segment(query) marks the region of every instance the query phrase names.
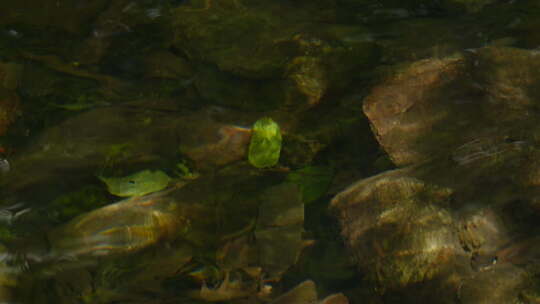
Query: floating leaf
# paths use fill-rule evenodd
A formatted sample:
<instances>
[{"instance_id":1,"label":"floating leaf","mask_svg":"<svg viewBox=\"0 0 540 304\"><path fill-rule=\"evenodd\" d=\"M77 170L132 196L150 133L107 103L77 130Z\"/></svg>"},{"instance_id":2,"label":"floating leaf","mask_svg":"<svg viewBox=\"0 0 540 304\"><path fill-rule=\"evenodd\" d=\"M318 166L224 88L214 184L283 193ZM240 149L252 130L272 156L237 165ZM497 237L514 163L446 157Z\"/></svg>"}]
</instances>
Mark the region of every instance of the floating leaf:
<instances>
[{"instance_id":1,"label":"floating leaf","mask_svg":"<svg viewBox=\"0 0 540 304\"><path fill-rule=\"evenodd\" d=\"M302 199L304 203L308 203L314 201L324 195L328 188L332 180L333 174L332 168L320 166L308 166L290 173L287 177L287 181L297 184L300 187L302 195Z\"/></svg>"},{"instance_id":2,"label":"floating leaf","mask_svg":"<svg viewBox=\"0 0 540 304\"><path fill-rule=\"evenodd\" d=\"M141 196L164 189L169 183L171 179L167 174L162 171L157 170L157 171L144 170L128 176L122 177L98 177L108 186L108 190L111 194L122 197Z\"/></svg>"},{"instance_id":3,"label":"floating leaf","mask_svg":"<svg viewBox=\"0 0 540 304\"><path fill-rule=\"evenodd\" d=\"M249 148L248 159L252 165L258 168L263 168L276 165L279 159L282 140L279 125L270 118L263 118L254 123L253 132Z\"/></svg>"}]
</instances>

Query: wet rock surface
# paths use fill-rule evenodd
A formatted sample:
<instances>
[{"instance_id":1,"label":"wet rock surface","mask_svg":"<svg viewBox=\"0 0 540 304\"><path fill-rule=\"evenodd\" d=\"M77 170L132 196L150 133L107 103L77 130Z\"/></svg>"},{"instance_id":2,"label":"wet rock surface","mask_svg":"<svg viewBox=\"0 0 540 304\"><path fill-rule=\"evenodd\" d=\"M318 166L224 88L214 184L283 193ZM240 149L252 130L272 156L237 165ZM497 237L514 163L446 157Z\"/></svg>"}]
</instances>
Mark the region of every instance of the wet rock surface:
<instances>
[{"instance_id":1,"label":"wet rock surface","mask_svg":"<svg viewBox=\"0 0 540 304\"><path fill-rule=\"evenodd\" d=\"M435 303L505 303L516 301L523 294L529 294L537 272L537 252L540 245L537 240L536 177L530 173L538 170L535 161L537 149L534 107L535 85L540 80L533 65L516 64L522 60L536 56L534 52L498 47L488 47L469 52L463 57L417 62L391 76L390 80L374 89L364 105L364 109L381 144L400 168L360 181L335 197L331 203L342 223L342 231L361 269L372 275L372 279L393 293L400 294L412 302L422 299ZM478 72L483 63L498 70L488 73ZM435 290L444 297L438 298L427 290ZM498 76L507 74L516 75L509 78ZM496 293L487 292L495 287Z\"/></svg>"},{"instance_id":2,"label":"wet rock surface","mask_svg":"<svg viewBox=\"0 0 540 304\"><path fill-rule=\"evenodd\" d=\"M212 109L203 109L199 111L183 111L179 109L171 108L171 103L156 101L150 101L131 105L104 107L98 108L73 117L41 134L37 140L23 152L21 158L13 158L11 162L14 169L4 181L11 194L19 193L23 196L30 187L36 191L41 188L46 192L49 184L61 179L68 183L77 183L82 180L92 178L118 166L151 166L159 163L164 159L179 159L181 152L194 161L196 167L204 169L213 166L222 166L246 157L250 134L249 130L245 130L235 125L243 125L244 120L238 118L229 122L216 121Z\"/></svg>"}]
</instances>

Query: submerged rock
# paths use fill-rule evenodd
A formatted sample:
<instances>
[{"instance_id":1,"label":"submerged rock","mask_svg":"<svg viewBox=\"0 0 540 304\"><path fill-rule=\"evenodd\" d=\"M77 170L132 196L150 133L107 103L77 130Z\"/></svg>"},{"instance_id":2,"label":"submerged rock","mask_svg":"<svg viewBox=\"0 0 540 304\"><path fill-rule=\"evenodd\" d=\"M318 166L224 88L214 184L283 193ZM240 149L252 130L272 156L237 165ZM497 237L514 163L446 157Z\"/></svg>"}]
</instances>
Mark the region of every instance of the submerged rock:
<instances>
[{"instance_id":1,"label":"submerged rock","mask_svg":"<svg viewBox=\"0 0 540 304\"><path fill-rule=\"evenodd\" d=\"M285 183L267 189L263 194L262 202L259 208L260 213L254 233L257 240L257 244L259 253L259 263L265 271L268 280L278 280L290 267L296 263L301 252L305 244L302 237L304 218L304 207L299 189L295 184Z\"/></svg>"},{"instance_id":2,"label":"submerged rock","mask_svg":"<svg viewBox=\"0 0 540 304\"><path fill-rule=\"evenodd\" d=\"M9 127L20 114L20 99L16 91L19 85L20 79L22 75L22 66L14 63L0 63L0 136L5 135Z\"/></svg>"},{"instance_id":3,"label":"submerged rock","mask_svg":"<svg viewBox=\"0 0 540 304\"><path fill-rule=\"evenodd\" d=\"M163 285L170 279L182 282L189 281L188 288L182 287L182 297L188 296L207 301L244 300L252 299L258 303L270 295L271 285L267 281L278 282L285 271L296 263L305 242L302 238L303 231L304 211L298 188L292 184L277 184L247 164L223 169L213 175L208 174L162 191L143 196L133 197L84 213L46 232L47 241L39 251L31 249L37 246L19 247L19 255L26 257L33 271L22 275L26 279L17 287L24 289L30 286L48 286L54 283L59 289L49 294L50 299L65 298L66 304L69 300L91 299L96 302L108 302L173 296ZM88 283L70 284L65 278L79 274L82 276L91 273ZM213 268L211 272L195 274L197 268ZM193 283L199 284L201 288L193 289ZM197 282L192 282L193 277L198 277Z\"/></svg>"},{"instance_id":4,"label":"submerged rock","mask_svg":"<svg viewBox=\"0 0 540 304\"><path fill-rule=\"evenodd\" d=\"M336 294L330 295L323 299L318 302L318 297L316 288L316 284L310 280L306 280L296 286L292 289L271 302L271 304L309 304L313 303L324 304L348 304L349 302L347 298L342 294Z\"/></svg>"},{"instance_id":5,"label":"submerged rock","mask_svg":"<svg viewBox=\"0 0 540 304\"><path fill-rule=\"evenodd\" d=\"M332 90L343 90L351 80L350 73L354 71L369 74L368 70L361 68L371 66L378 61L378 49L375 43L368 39L350 39L351 36L368 36L368 30L363 27L320 23L319 15L324 13L316 9L306 11L298 10L291 4L269 2L265 3L247 3L239 8L230 5L216 4L204 10L194 10L188 6L180 6L173 11L174 33L174 45L185 52L199 67L199 72L194 82L203 97L217 104L231 106L249 111L258 110L272 110L282 107L302 111L319 104L325 95Z\"/></svg>"},{"instance_id":6,"label":"submerged rock","mask_svg":"<svg viewBox=\"0 0 540 304\"><path fill-rule=\"evenodd\" d=\"M400 297L402 303L416 303L422 301L433 303L507 303L517 301L526 294L534 298L538 269L538 205L536 197L538 192L538 141L536 137L538 116L533 109L537 107L536 88L540 82L535 52L501 47L488 47L450 58L424 60L396 70L395 74L374 89L365 101L364 108L379 142L399 168L359 181L332 199L332 208L341 221L343 235L361 270L389 297Z\"/></svg>"},{"instance_id":7,"label":"submerged rock","mask_svg":"<svg viewBox=\"0 0 540 304\"><path fill-rule=\"evenodd\" d=\"M461 129L463 133L470 129L475 110L471 88L461 87L459 83L466 83L467 76L462 69L464 57L459 56L450 58L423 60L412 64L395 73L381 84L376 86L364 101L363 109L370 122L377 139L396 165L401 166L422 162L447 151L463 141L462 137L452 136L455 129ZM466 111L459 110L468 104L472 106ZM439 132L432 132L435 125Z\"/></svg>"},{"instance_id":8,"label":"submerged rock","mask_svg":"<svg viewBox=\"0 0 540 304\"><path fill-rule=\"evenodd\" d=\"M10 161L12 169L8 179L2 180L5 191L21 200L52 199L58 186L51 186L60 184L70 189L96 180L95 176L112 169L125 168L144 169L162 167L164 161L172 164L182 155L193 162L196 170L206 170L219 167L245 158L250 135L249 130L236 127L249 120L236 112L224 109L218 112L210 109L204 109L196 111L181 111L173 104L165 102L149 101L117 106L102 107L78 114L53 127L46 130L29 146Z\"/></svg>"},{"instance_id":9,"label":"submerged rock","mask_svg":"<svg viewBox=\"0 0 540 304\"><path fill-rule=\"evenodd\" d=\"M151 195L132 198L100 208L75 218L50 234L49 238L51 242L53 256L67 257L94 256L105 256L121 254L137 251L161 241L172 241L181 234L190 230L190 221L196 220L197 206L189 207L181 206L164 193L156 193Z\"/></svg>"}]
</instances>

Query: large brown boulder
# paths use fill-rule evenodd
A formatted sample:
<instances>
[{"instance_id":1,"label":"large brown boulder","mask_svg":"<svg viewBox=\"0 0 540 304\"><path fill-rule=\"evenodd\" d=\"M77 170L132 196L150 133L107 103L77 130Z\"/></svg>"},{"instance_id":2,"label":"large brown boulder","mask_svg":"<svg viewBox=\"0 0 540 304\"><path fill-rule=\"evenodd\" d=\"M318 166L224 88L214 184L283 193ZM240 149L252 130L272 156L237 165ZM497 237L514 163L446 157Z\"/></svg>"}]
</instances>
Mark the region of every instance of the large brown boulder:
<instances>
[{"instance_id":1,"label":"large brown boulder","mask_svg":"<svg viewBox=\"0 0 540 304\"><path fill-rule=\"evenodd\" d=\"M340 219L346 241L360 269L379 285L388 299L399 296L404 303L416 303L420 300L433 303L509 303L521 298L538 301L537 279L540 244L538 236L538 169L537 108L540 76L535 52L510 48L489 47L470 51L463 55L442 59L423 60L398 69L372 91L365 101L364 110L380 143L395 163L402 168L382 173L354 184L333 199L332 207Z\"/></svg>"}]
</instances>

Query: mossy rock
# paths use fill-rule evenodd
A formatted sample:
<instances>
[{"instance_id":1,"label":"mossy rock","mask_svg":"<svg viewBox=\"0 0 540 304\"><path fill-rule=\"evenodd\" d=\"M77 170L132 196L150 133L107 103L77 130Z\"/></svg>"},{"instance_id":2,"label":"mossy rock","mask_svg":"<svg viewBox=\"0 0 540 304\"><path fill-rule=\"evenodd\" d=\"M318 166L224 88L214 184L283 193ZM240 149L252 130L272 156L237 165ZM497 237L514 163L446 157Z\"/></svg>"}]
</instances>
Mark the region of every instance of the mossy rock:
<instances>
[{"instance_id":1,"label":"mossy rock","mask_svg":"<svg viewBox=\"0 0 540 304\"><path fill-rule=\"evenodd\" d=\"M173 12L174 24L174 43L178 48L186 50L191 56L202 61L215 63L221 70L226 71L238 76L253 78L274 78L279 76L289 57L297 51L295 45L287 42L288 38L292 35L292 31L287 27L282 27L279 23L280 19L267 14L262 10L258 11L214 9L211 13L197 13L181 7Z\"/></svg>"}]
</instances>

